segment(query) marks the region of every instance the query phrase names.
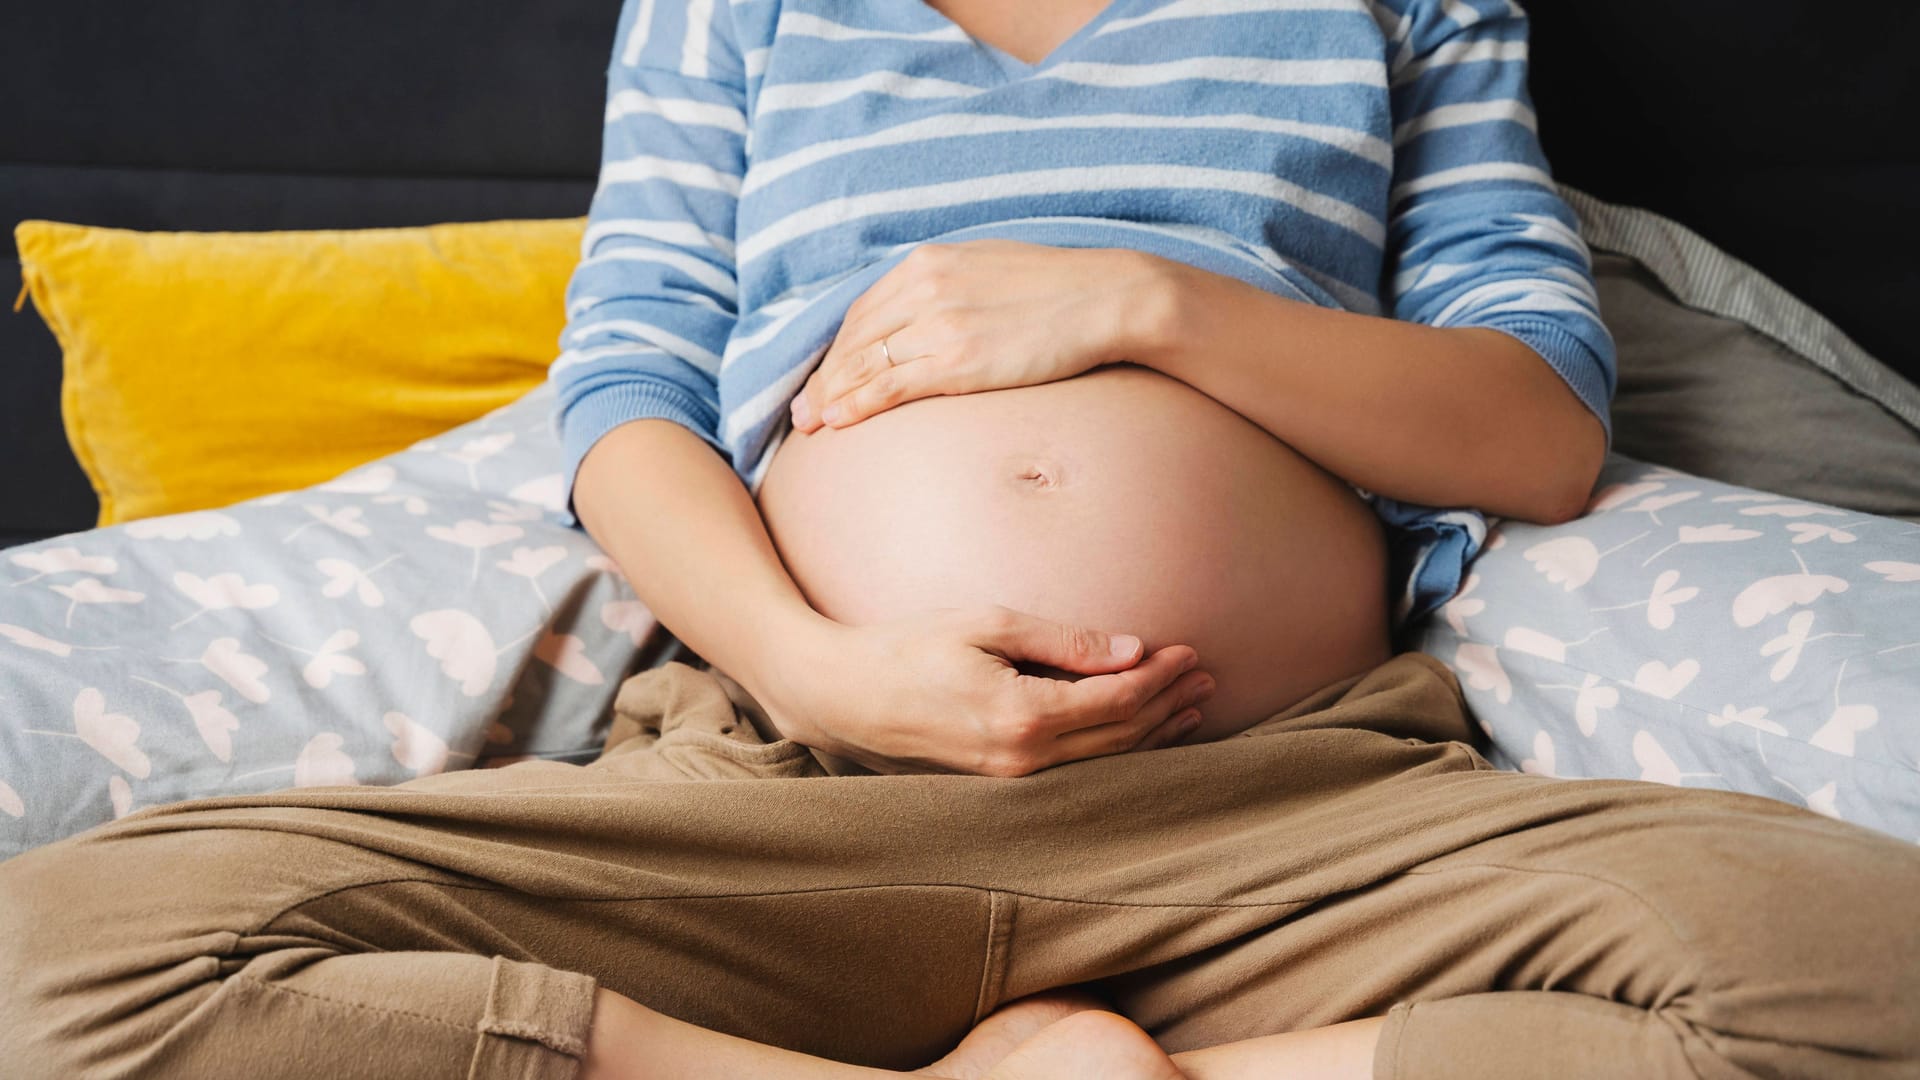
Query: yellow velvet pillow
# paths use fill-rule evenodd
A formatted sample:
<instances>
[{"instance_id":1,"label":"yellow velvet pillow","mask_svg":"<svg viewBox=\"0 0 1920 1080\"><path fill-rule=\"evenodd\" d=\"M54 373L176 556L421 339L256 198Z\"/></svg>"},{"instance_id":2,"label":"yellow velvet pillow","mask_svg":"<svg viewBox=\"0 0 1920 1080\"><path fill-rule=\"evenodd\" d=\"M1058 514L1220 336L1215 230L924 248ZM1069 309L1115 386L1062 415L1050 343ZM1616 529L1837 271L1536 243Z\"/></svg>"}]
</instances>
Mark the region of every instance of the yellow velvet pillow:
<instances>
[{"instance_id":1,"label":"yellow velvet pillow","mask_svg":"<svg viewBox=\"0 0 1920 1080\"><path fill-rule=\"evenodd\" d=\"M62 412L68 439L100 498L100 525L219 505L317 483L518 399L544 379L565 322L564 291L579 256L584 218L449 224L412 228L244 233L141 232L39 221L22 221L15 232L26 286L64 353Z\"/></svg>"}]
</instances>

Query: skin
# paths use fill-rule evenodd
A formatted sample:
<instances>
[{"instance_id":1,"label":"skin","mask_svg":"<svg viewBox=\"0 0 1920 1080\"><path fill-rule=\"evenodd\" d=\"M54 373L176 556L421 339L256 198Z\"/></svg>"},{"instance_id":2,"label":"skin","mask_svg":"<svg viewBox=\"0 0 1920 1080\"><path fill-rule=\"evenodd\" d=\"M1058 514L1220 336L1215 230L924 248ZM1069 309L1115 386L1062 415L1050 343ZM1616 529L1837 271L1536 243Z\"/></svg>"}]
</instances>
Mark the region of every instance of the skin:
<instances>
[{"instance_id":1,"label":"skin","mask_svg":"<svg viewBox=\"0 0 1920 1080\"><path fill-rule=\"evenodd\" d=\"M1015 1002L986 1018L950 1055L911 1074L854 1066L771 1047L685 1024L604 990L597 995L592 1035L581 1076L633 1080L731 1080L738 1077L777 1077L783 1080L866 1080L913 1076L965 1080L1208 1080L1358 1080L1368 1077L1381 1020L1373 1018L1307 1031L1281 1034L1168 1056L1143 1030L1084 995L1068 990Z\"/></svg>"},{"instance_id":2,"label":"skin","mask_svg":"<svg viewBox=\"0 0 1920 1080\"><path fill-rule=\"evenodd\" d=\"M1577 515L1605 454L1600 424L1526 345L1484 328L1440 329L1297 304L1240 283L1130 251L1058 251L1000 240L964 245L924 245L855 303L834 345L795 403L795 432L847 427L912 400L1058 382L1120 360L1152 368L1205 394L1337 476L1385 496L1431 505L1464 505L1547 524ZM1251 1040L1168 1058L1124 1018L1098 1009L1047 1005L992 1016L930 1075L1001 1080L1086 1075L1142 1080L1370 1076L1380 1018ZM689 527L739 551L749 584L729 583L727 596L759 596L758 623L725 640L716 621L675 614L699 608L695 593L725 560L659 544L646 552L693 571L681 594L653 585L646 599L667 625L697 627L688 643L741 679L802 742L847 750L800 719L825 691L824 672L850 670L823 660L879 638L835 631L807 605L772 555L772 539L737 486L715 483L705 491L724 490L722 509L691 521ZM583 1075L590 1077L867 1077L878 1072L814 1059L691 1027L602 989ZM1168 645L1104 665L1095 658L1109 635L1063 627L1051 650L1036 647L1051 631L1024 624L1029 658L1097 685L1075 704L1127 729L1109 751L1163 743L1182 727L1148 703L1193 699L1196 686L1184 645ZM922 0L1005 53L1034 64L1105 7L1101 0L1026 5L1013 0ZM636 457L616 451L588 457L577 486L582 521L623 565L643 552L636 510L622 520L587 498ZM1014 716L1007 703L1046 694L1019 673L1001 676L992 715ZM696 447L653 424L634 424L653 448L672 447L697 473ZM1061 300L1060 281L1112 282L1102 302ZM1012 772L1046 759L1031 738L1014 752ZM982 623L962 634L955 614L946 640L986 641ZM1112 680L1157 663L1158 669L1125 688ZM658 508L695 489L688 483L648 505ZM1037 341L1007 340L1015 326L1043 336ZM995 629L1015 641L1015 619ZM1069 715L1063 698L1049 715Z\"/></svg>"},{"instance_id":3,"label":"skin","mask_svg":"<svg viewBox=\"0 0 1920 1080\"><path fill-rule=\"evenodd\" d=\"M846 427L789 436L775 452L759 492L758 505L783 562L814 608L843 625L881 624L926 609L994 603L1074 624L1122 628L1156 646L1176 643L1196 649L1215 688L1191 740L1212 740L1238 733L1331 682L1369 670L1389 658L1386 541L1377 516L1352 489L1232 410L1179 381L1136 364L1097 367L1065 380L913 401Z\"/></svg>"},{"instance_id":4,"label":"skin","mask_svg":"<svg viewBox=\"0 0 1920 1080\"><path fill-rule=\"evenodd\" d=\"M796 432L848 427L911 400L1059 381L1120 360L1149 367L1205 393L1332 473L1377 494L1425 506L1475 506L1492 514L1552 525L1580 514L1605 456L1602 424L1527 344L1485 327L1441 328L1307 304L1157 256L1125 249L1062 249L1004 239L919 245L851 305L838 336L792 404Z\"/></svg>"}]
</instances>

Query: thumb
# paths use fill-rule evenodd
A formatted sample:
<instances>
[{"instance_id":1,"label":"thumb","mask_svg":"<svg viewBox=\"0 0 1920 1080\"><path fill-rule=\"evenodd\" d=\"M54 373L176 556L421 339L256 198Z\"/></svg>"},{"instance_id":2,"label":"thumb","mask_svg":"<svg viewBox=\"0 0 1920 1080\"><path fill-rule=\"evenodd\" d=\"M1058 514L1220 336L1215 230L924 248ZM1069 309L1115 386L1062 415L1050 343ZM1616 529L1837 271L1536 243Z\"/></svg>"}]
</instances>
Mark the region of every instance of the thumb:
<instances>
[{"instance_id":1,"label":"thumb","mask_svg":"<svg viewBox=\"0 0 1920 1080\"><path fill-rule=\"evenodd\" d=\"M1008 659L1033 661L1076 674L1091 675L1115 672L1132 667L1142 655L1142 641L1137 637L1064 624L1009 609L1012 620L991 635L990 643Z\"/></svg>"}]
</instances>

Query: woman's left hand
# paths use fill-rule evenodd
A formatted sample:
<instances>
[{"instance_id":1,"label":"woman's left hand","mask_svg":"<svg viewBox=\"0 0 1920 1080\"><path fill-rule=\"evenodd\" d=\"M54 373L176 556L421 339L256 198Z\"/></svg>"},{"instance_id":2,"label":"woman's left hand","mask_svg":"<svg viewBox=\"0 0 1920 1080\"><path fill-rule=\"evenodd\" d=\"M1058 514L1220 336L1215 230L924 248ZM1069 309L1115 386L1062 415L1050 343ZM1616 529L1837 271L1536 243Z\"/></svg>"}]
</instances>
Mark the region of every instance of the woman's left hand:
<instances>
[{"instance_id":1,"label":"woman's left hand","mask_svg":"<svg viewBox=\"0 0 1920 1080\"><path fill-rule=\"evenodd\" d=\"M823 425L840 428L914 399L1045 383L1069 378L1106 363L1123 360L1163 308L1167 280L1158 259L1133 250L1063 248L999 239L919 245L852 303L829 350L793 402L794 430L809 434Z\"/></svg>"}]
</instances>

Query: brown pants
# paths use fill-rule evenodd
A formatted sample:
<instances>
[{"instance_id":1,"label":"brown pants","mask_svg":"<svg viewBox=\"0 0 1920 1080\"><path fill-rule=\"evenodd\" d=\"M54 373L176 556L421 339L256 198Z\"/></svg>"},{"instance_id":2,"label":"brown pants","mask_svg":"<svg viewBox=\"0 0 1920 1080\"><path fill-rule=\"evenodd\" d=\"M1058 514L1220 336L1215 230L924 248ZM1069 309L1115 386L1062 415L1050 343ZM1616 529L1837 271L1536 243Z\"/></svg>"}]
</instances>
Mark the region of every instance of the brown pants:
<instances>
[{"instance_id":1,"label":"brown pants","mask_svg":"<svg viewBox=\"0 0 1920 1080\"><path fill-rule=\"evenodd\" d=\"M928 1063L1001 1002L1056 986L1089 983L1173 1051L1384 1013L1376 1077L1920 1077L1920 848L1766 799L1629 782L1548 780L1492 770L1471 749L1458 686L1439 663L1408 653L1225 742L1081 762L1016 780L947 775L831 775L805 747L766 738L765 716L732 679L676 662L624 684L608 753L590 767L542 763L432 777L392 788L332 788L203 800L149 810L0 864L0 1072L19 1077L568 1077L587 1039L596 984L699 1025L832 1058L901 1068Z\"/></svg>"}]
</instances>

